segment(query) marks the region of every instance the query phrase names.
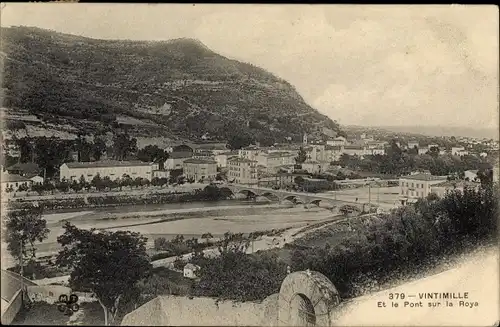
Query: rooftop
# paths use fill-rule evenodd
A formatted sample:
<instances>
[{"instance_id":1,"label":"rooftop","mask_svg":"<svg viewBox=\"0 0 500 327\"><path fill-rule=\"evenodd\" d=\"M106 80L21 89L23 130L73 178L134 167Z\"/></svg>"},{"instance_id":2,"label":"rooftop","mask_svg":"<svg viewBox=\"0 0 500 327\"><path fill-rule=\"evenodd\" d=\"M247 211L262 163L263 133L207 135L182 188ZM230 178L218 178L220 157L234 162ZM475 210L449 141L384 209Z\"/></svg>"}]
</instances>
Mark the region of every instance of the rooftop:
<instances>
[{"instance_id":1,"label":"rooftop","mask_svg":"<svg viewBox=\"0 0 500 327\"><path fill-rule=\"evenodd\" d=\"M283 157L287 157L294 156L294 154L287 152L272 152L267 155L268 158L274 158Z\"/></svg>"},{"instance_id":2,"label":"rooftop","mask_svg":"<svg viewBox=\"0 0 500 327\"><path fill-rule=\"evenodd\" d=\"M188 151L175 151L171 153L170 153L168 158L175 159L191 158L193 155L193 153Z\"/></svg>"},{"instance_id":3,"label":"rooftop","mask_svg":"<svg viewBox=\"0 0 500 327\"><path fill-rule=\"evenodd\" d=\"M40 169L37 163L17 163L13 165L6 168L7 171L15 170L19 170L25 172L30 172L34 173L39 171Z\"/></svg>"},{"instance_id":4,"label":"rooftop","mask_svg":"<svg viewBox=\"0 0 500 327\"><path fill-rule=\"evenodd\" d=\"M16 174L2 174L1 177L1 182L3 183L22 182L26 182L31 180L27 178Z\"/></svg>"},{"instance_id":5,"label":"rooftop","mask_svg":"<svg viewBox=\"0 0 500 327\"><path fill-rule=\"evenodd\" d=\"M401 176L400 179L414 180L425 181L432 181L445 180L448 178L445 176L436 176L428 174L423 173L419 173L417 174L405 176Z\"/></svg>"},{"instance_id":6,"label":"rooftop","mask_svg":"<svg viewBox=\"0 0 500 327\"><path fill-rule=\"evenodd\" d=\"M433 187L444 187L448 188L455 187L461 188L468 187L476 187L480 184L478 183L463 181L445 181L440 183L439 183L432 186Z\"/></svg>"},{"instance_id":7,"label":"rooftop","mask_svg":"<svg viewBox=\"0 0 500 327\"><path fill-rule=\"evenodd\" d=\"M109 160L104 161L88 162L70 162L65 164L69 168L94 168L115 167L120 167L143 166L149 166L150 163L139 161L125 161Z\"/></svg>"},{"instance_id":8,"label":"rooftop","mask_svg":"<svg viewBox=\"0 0 500 327\"><path fill-rule=\"evenodd\" d=\"M213 160L197 159L188 159L184 161L184 163L199 164L216 164L217 162Z\"/></svg>"},{"instance_id":9,"label":"rooftop","mask_svg":"<svg viewBox=\"0 0 500 327\"><path fill-rule=\"evenodd\" d=\"M251 163L256 163L257 161L252 160L244 158L236 157L228 159L229 162L234 162Z\"/></svg>"}]
</instances>

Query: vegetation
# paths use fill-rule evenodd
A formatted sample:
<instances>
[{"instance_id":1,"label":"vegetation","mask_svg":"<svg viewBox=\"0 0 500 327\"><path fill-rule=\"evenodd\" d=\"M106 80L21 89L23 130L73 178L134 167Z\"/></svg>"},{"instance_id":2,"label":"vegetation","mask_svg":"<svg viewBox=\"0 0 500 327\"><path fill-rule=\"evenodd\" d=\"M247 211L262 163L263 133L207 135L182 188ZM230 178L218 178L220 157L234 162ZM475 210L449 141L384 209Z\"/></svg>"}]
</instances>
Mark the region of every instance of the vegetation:
<instances>
[{"instance_id":1,"label":"vegetation","mask_svg":"<svg viewBox=\"0 0 500 327\"><path fill-rule=\"evenodd\" d=\"M194 287L193 294L196 296L205 296L242 301L246 301L261 300L274 293L278 292L282 282L286 275L286 264L278 260L277 256L269 256L265 255L259 256L247 255L245 252L250 242L248 238L244 238L242 234L236 234L226 233L219 245L220 256L213 258L207 258L200 252L196 253L190 261L202 268L197 273L200 279Z\"/></svg>"},{"instance_id":2,"label":"vegetation","mask_svg":"<svg viewBox=\"0 0 500 327\"><path fill-rule=\"evenodd\" d=\"M147 239L136 233L121 231L114 232L98 231L94 229L88 230L79 229L67 222L64 226L65 230L64 234L58 237L57 241L63 248L59 253L55 263L61 267L68 267L72 269L69 282L71 289L85 290L93 292L96 296L104 311L106 325L113 323L123 302L136 301L139 296L138 282L149 276L152 268L146 250L146 243Z\"/></svg>"},{"instance_id":3,"label":"vegetation","mask_svg":"<svg viewBox=\"0 0 500 327\"><path fill-rule=\"evenodd\" d=\"M35 258L36 252L35 242L40 242L47 238L49 230L46 226L46 220L42 218L42 210L40 207L28 206L21 209L9 211L3 221L3 235L2 239L6 241L8 250L13 257L18 259L21 275L23 275L24 259L31 259Z\"/></svg>"},{"instance_id":4,"label":"vegetation","mask_svg":"<svg viewBox=\"0 0 500 327\"><path fill-rule=\"evenodd\" d=\"M358 230L357 236L346 240L333 247L328 245L305 248L295 248L291 260L292 270L310 269L319 271L324 274L335 284L342 296L346 298L360 295L370 290L370 284L382 284L392 279L396 279L421 269L426 265L433 264L445 255L462 251L469 246L495 239L498 213L498 188L487 184L477 190L467 188L463 191L455 190L441 199L433 195L414 204L396 209L391 213L379 215L364 222Z\"/></svg>"},{"instance_id":5,"label":"vegetation","mask_svg":"<svg viewBox=\"0 0 500 327\"><path fill-rule=\"evenodd\" d=\"M404 151L400 149L394 140L386 155L368 155L363 158L343 154L337 164L350 169L360 171L367 171L376 173L396 175L407 174L415 170L428 170L434 175L441 175L441 176L454 174L461 178L465 170L477 170L490 166L481 159L473 155L459 156L454 156L450 154L442 155L436 155L436 152L428 154L419 155L412 151Z\"/></svg>"},{"instance_id":6,"label":"vegetation","mask_svg":"<svg viewBox=\"0 0 500 327\"><path fill-rule=\"evenodd\" d=\"M5 60L5 107L17 110L26 110L44 121L71 125L81 130L100 132L127 126L144 135L148 135L152 131L197 139L207 134L214 139L229 140L238 135L256 135L257 141L265 143L283 142L287 136L299 141L303 132L314 133L323 126L337 131L339 125L309 106L288 83L255 66L228 59L215 53L196 40L183 39L161 42L95 40L36 28L12 27L1 30L6 55L10 60ZM119 117L133 117L143 125L121 123Z\"/></svg>"}]
</instances>

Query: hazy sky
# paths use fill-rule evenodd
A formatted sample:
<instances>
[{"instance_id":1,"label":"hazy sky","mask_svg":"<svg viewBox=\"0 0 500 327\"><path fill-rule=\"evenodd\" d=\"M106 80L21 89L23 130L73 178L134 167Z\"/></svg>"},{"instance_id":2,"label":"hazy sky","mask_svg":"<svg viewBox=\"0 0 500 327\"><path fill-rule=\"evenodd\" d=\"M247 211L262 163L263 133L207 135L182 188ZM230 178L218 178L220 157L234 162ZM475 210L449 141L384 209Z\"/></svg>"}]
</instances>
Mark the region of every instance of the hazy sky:
<instances>
[{"instance_id":1,"label":"hazy sky","mask_svg":"<svg viewBox=\"0 0 500 327\"><path fill-rule=\"evenodd\" d=\"M181 37L197 38L213 50L227 57L252 63L266 69L290 82L310 105L343 124L378 125L437 125L483 127L498 127L499 15L496 6L410 6L286 5L226 5L118 4L8 3L2 12L1 26L21 25L34 26L101 39L163 40Z\"/></svg>"}]
</instances>

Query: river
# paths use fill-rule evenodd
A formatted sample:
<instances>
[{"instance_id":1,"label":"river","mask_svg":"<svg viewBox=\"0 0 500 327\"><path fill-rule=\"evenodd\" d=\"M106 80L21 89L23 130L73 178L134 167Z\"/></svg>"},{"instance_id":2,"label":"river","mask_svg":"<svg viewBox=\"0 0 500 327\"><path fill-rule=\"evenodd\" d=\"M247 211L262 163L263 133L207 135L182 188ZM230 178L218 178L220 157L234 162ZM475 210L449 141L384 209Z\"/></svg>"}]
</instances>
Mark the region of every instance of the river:
<instances>
[{"instance_id":1,"label":"river","mask_svg":"<svg viewBox=\"0 0 500 327\"><path fill-rule=\"evenodd\" d=\"M268 201L236 200L223 200L225 201L174 203L151 205L138 205L107 207L103 208L60 210L44 214L50 232L47 239L37 245L37 256L53 254L58 251L57 237L64 232L63 225L64 221L68 221L78 227L87 229L94 228L113 231L124 230L139 232L148 238L148 247L152 247L154 239L158 237L173 238L177 235L182 235L186 238L200 238L202 234L210 232L214 237L221 237L225 232L246 233L306 225L332 216L331 212L322 208L315 208L307 209L302 206L291 207Z\"/></svg>"}]
</instances>

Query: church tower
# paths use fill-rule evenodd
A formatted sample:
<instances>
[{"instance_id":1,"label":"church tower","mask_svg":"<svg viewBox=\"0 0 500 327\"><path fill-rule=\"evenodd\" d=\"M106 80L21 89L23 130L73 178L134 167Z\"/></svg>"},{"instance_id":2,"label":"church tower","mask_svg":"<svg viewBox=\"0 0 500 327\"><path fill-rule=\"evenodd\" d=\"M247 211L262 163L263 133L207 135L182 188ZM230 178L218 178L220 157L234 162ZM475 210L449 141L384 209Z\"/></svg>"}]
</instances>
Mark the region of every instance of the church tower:
<instances>
[{"instance_id":1,"label":"church tower","mask_svg":"<svg viewBox=\"0 0 500 327\"><path fill-rule=\"evenodd\" d=\"M308 138L306 133L304 133L303 138L303 144L306 145L308 144Z\"/></svg>"}]
</instances>

